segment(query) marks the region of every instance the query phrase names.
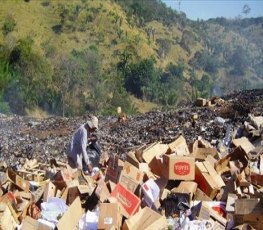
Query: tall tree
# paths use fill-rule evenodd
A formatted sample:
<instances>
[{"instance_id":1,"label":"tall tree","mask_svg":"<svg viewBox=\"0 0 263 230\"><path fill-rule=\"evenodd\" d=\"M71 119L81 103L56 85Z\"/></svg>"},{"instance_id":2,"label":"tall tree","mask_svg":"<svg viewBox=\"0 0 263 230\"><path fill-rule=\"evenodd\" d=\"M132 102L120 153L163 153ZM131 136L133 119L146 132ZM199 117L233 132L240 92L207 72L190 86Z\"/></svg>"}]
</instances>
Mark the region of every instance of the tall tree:
<instances>
[{"instance_id":1,"label":"tall tree","mask_svg":"<svg viewBox=\"0 0 263 230\"><path fill-rule=\"evenodd\" d=\"M251 9L248 4L245 4L242 9L242 13L246 15L246 16L250 13Z\"/></svg>"}]
</instances>

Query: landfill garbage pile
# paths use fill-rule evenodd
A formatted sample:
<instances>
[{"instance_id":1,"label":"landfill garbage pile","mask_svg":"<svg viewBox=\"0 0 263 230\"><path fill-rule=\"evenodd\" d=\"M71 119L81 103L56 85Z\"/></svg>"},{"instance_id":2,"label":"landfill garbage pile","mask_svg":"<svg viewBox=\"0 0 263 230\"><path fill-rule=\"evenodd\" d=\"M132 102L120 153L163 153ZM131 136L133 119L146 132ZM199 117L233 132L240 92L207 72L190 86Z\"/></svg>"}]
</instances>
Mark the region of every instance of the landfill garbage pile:
<instances>
[{"instance_id":1,"label":"landfill garbage pile","mask_svg":"<svg viewBox=\"0 0 263 230\"><path fill-rule=\"evenodd\" d=\"M90 175L86 175L82 171L70 168L66 161L65 149L74 130L81 124L87 122L87 117L69 118L52 117L40 120L17 116L7 116L0 114L0 229L91 229L226 229L263 229L263 90L254 90L221 97L215 97L208 99L198 98L193 106L167 112L155 111L143 115L129 116L124 121L114 117L99 117L99 129L97 133L103 152L98 169L94 168Z\"/></svg>"}]
</instances>

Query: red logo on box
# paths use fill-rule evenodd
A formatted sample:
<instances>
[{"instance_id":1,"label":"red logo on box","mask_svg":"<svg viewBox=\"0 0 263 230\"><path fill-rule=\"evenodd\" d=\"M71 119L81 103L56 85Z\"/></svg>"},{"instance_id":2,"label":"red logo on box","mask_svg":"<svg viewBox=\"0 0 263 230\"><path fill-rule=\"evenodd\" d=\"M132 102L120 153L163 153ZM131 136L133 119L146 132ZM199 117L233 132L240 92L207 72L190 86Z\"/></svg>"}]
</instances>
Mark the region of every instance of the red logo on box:
<instances>
[{"instance_id":1,"label":"red logo on box","mask_svg":"<svg viewBox=\"0 0 263 230\"><path fill-rule=\"evenodd\" d=\"M186 162L178 162L174 164L174 173L178 175L186 175L190 173L190 164Z\"/></svg>"}]
</instances>

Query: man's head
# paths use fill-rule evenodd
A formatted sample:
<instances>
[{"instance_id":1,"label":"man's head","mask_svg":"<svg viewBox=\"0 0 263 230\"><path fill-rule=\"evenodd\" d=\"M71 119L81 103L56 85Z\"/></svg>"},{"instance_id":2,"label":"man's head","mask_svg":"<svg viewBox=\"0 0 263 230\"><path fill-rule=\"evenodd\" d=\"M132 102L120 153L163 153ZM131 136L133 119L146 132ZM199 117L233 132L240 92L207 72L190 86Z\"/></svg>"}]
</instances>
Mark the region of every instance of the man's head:
<instances>
[{"instance_id":1,"label":"man's head","mask_svg":"<svg viewBox=\"0 0 263 230\"><path fill-rule=\"evenodd\" d=\"M87 124L90 132L93 132L97 130L98 128L98 118L96 116L92 116L90 120L87 121Z\"/></svg>"}]
</instances>

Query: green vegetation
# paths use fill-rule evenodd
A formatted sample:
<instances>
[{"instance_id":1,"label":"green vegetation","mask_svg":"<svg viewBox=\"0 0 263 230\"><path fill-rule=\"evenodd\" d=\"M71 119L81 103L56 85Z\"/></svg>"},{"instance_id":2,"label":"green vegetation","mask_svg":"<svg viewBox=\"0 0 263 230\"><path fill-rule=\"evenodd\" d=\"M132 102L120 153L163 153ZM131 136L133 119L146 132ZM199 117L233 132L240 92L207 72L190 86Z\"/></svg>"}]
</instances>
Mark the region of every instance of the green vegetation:
<instances>
[{"instance_id":1,"label":"green vegetation","mask_svg":"<svg viewBox=\"0 0 263 230\"><path fill-rule=\"evenodd\" d=\"M139 111L145 111L141 107L153 108L159 106L170 108L188 100L193 100L197 97L209 97L213 87L219 87L226 92L263 85L263 40L262 36L263 28L263 18L239 19L230 20L222 18L194 22L187 19L185 14L173 10L158 0L118 0L92 1L85 0L63 1L41 0L43 1L3 1L1 6L3 9L0 13L0 27L2 31L0 35L0 113L7 113L12 112L20 114L31 113L27 111L42 111L63 116L75 116L90 112L108 115L116 113L116 107L121 106L126 113L135 113ZM250 10L246 6L244 14Z\"/></svg>"}]
</instances>

